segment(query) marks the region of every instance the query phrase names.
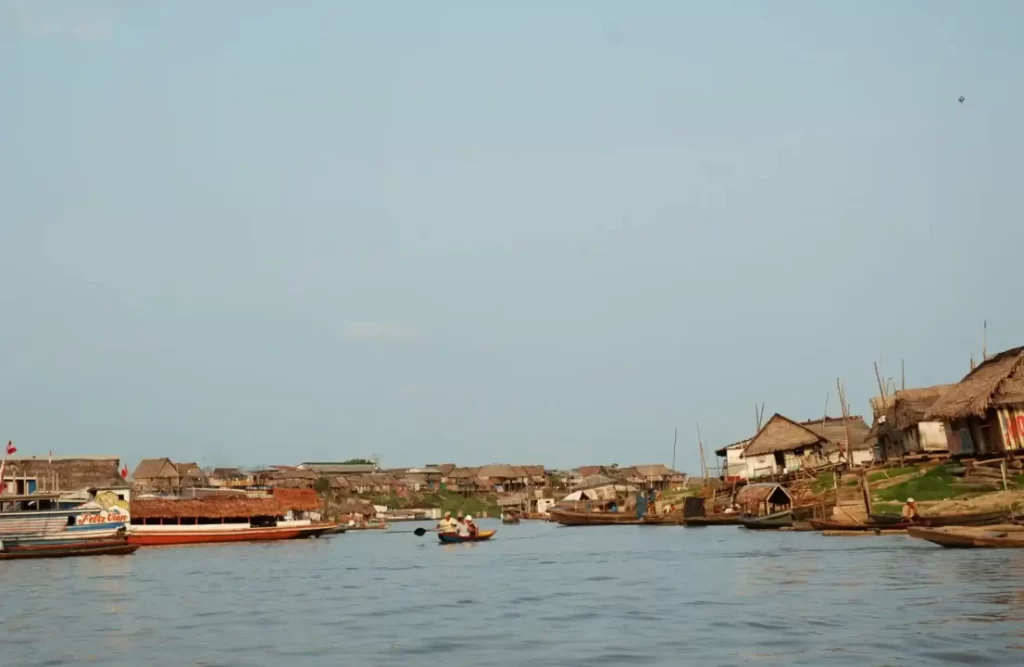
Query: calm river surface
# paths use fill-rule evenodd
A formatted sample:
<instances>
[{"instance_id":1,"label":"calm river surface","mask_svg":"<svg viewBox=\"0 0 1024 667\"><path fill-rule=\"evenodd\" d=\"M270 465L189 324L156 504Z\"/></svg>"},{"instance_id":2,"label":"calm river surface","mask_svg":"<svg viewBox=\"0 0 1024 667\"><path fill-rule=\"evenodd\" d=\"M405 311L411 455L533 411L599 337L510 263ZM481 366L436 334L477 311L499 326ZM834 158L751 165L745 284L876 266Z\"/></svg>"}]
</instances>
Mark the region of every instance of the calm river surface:
<instances>
[{"instance_id":1,"label":"calm river surface","mask_svg":"<svg viewBox=\"0 0 1024 667\"><path fill-rule=\"evenodd\" d=\"M744 664L831 665L1024 664L1024 550L946 550L905 537L826 537L811 533L756 533L734 528L622 527L567 528L527 521L519 526L502 526L491 543L441 547L433 534L420 538L408 533L416 524L395 524L389 533L353 533L320 540L266 544L143 549L131 556L0 563L0 666L84 665L197 665L423 665L453 667L495 665L727 665Z\"/></svg>"}]
</instances>

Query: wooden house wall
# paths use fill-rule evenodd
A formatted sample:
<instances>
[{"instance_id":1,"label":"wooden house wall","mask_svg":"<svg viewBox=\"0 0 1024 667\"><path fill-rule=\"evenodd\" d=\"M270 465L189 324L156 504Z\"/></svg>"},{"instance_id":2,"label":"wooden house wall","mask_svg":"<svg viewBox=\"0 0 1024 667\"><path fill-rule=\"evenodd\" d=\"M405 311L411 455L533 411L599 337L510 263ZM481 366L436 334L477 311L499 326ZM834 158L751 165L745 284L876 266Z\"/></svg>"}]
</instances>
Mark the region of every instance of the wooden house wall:
<instances>
[{"instance_id":1,"label":"wooden house wall","mask_svg":"<svg viewBox=\"0 0 1024 667\"><path fill-rule=\"evenodd\" d=\"M996 411L999 436L1006 451L1016 451L1024 449L1024 406L1001 408Z\"/></svg>"}]
</instances>

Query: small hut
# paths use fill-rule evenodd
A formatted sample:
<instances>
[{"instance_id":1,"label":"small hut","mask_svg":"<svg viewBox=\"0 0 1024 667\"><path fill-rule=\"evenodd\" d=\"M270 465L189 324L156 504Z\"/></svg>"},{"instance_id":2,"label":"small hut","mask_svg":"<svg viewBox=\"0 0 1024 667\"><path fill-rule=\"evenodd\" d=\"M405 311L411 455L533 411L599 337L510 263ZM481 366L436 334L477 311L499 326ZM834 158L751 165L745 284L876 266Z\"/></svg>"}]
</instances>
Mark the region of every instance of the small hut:
<instances>
[{"instance_id":1,"label":"small hut","mask_svg":"<svg viewBox=\"0 0 1024 667\"><path fill-rule=\"evenodd\" d=\"M736 496L735 501L746 514L758 515L763 514L770 514L788 509L792 506L792 496L786 488L778 484L772 483L756 483L743 486Z\"/></svg>"}]
</instances>

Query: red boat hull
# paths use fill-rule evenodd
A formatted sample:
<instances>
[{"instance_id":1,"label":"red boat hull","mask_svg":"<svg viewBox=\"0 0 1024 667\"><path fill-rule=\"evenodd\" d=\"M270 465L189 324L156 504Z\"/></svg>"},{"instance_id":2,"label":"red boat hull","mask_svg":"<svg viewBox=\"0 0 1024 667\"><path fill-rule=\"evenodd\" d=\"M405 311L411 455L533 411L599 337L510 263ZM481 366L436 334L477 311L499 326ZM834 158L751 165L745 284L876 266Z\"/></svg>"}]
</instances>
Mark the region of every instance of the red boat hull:
<instances>
[{"instance_id":1,"label":"red boat hull","mask_svg":"<svg viewBox=\"0 0 1024 667\"><path fill-rule=\"evenodd\" d=\"M310 532L308 527L298 527L274 528L253 528L225 531L197 530L138 532L128 531L128 543L143 546L155 546L241 542L287 540L296 539Z\"/></svg>"}]
</instances>

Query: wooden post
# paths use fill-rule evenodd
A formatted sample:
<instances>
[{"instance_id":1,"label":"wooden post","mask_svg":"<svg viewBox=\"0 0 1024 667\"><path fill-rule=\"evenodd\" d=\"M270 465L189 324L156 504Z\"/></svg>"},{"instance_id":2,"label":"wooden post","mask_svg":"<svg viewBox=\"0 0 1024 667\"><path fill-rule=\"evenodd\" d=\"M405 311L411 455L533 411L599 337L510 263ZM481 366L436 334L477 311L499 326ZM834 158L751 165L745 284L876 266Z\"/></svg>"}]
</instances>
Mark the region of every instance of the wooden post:
<instances>
[{"instance_id":1,"label":"wooden post","mask_svg":"<svg viewBox=\"0 0 1024 667\"><path fill-rule=\"evenodd\" d=\"M870 489L870 485L867 473L865 471L862 476L862 488L866 510L869 519L872 512Z\"/></svg>"},{"instance_id":2,"label":"wooden post","mask_svg":"<svg viewBox=\"0 0 1024 667\"><path fill-rule=\"evenodd\" d=\"M1007 477L1007 464L1005 460L1003 460L1000 465L1003 486L1003 490L1006 491L1008 490Z\"/></svg>"},{"instance_id":3,"label":"wooden post","mask_svg":"<svg viewBox=\"0 0 1024 667\"><path fill-rule=\"evenodd\" d=\"M849 466L853 466L852 443L851 433L848 421L848 407L845 398L845 393L843 387L839 378L837 378L837 388L839 395L841 404L843 420L846 438L847 462Z\"/></svg>"},{"instance_id":4,"label":"wooden post","mask_svg":"<svg viewBox=\"0 0 1024 667\"><path fill-rule=\"evenodd\" d=\"M903 359L901 359L901 389L904 390L906 389L905 384L905 363Z\"/></svg>"}]
</instances>

